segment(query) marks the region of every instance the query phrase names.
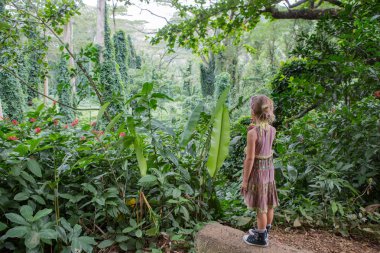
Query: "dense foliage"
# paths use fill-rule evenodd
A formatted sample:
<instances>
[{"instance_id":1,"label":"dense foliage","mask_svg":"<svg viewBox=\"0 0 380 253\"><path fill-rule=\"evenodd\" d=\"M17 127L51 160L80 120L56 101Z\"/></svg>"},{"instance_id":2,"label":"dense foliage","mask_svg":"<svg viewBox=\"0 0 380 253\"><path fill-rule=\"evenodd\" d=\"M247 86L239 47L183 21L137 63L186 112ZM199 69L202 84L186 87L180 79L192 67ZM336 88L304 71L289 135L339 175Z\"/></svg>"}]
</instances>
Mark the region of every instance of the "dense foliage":
<instances>
[{"instance_id":1,"label":"dense foliage","mask_svg":"<svg viewBox=\"0 0 380 253\"><path fill-rule=\"evenodd\" d=\"M113 7L114 27L110 27L106 6L104 29L104 47L92 44L95 9L85 8L80 1L24 1L0 0L0 99L5 118L0 123L0 252L93 252L110 249L159 252L171 250L192 252L194 234L204 221L219 220L240 228L250 228L255 216L244 205L240 195L242 167L246 142L247 127L250 123L249 98L256 94L265 94L274 98L277 133L275 147L276 177L280 202L275 221L289 227L327 228L345 235L364 233L371 236L379 236L380 169L380 101L379 62L380 56L379 3L375 0L357 0L340 2L335 0L286 2L287 9L278 6L278 1L220 1L210 4L200 1L184 5L175 0L169 1L179 12L156 33L148 50L130 30L116 31L116 24L127 21L115 19L116 3ZM74 34L79 33L74 49L62 40L63 28L75 18ZM43 93L43 82L50 78L50 92ZM300 18L310 20L274 21L270 19ZM42 103L42 95L52 101ZM137 31L139 23L130 25ZM176 45L193 50L181 50Z\"/></svg>"}]
</instances>

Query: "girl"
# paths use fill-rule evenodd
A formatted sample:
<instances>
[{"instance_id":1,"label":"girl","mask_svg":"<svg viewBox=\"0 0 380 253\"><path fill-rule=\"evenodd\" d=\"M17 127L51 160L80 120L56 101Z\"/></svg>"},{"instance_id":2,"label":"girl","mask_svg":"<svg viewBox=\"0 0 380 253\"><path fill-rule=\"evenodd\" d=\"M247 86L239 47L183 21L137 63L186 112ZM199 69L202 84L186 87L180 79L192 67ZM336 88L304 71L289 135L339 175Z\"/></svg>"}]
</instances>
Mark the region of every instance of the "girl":
<instances>
[{"instance_id":1,"label":"girl","mask_svg":"<svg viewBox=\"0 0 380 253\"><path fill-rule=\"evenodd\" d=\"M257 228L249 229L249 235L245 235L243 239L246 244L264 247L268 247L268 231L270 230L273 219L274 211L274 207L278 206L278 199L274 177L273 154L272 147L276 132L276 129L270 125L274 120L273 107L273 101L264 95L251 97L251 105L252 123L248 130L247 138L246 157L244 162L243 175L243 180L241 190L245 203L249 209L256 210L257 214Z\"/></svg>"}]
</instances>

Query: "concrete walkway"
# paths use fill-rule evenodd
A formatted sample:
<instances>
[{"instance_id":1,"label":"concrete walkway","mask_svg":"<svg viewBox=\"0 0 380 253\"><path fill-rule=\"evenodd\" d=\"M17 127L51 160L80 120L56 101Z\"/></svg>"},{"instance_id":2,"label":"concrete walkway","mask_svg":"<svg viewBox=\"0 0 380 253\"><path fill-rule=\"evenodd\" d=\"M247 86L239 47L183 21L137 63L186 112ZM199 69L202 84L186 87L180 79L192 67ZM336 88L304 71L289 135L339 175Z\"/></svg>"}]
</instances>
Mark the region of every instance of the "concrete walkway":
<instances>
[{"instance_id":1,"label":"concrete walkway","mask_svg":"<svg viewBox=\"0 0 380 253\"><path fill-rule=\"evenodd\" d=\"M195 239L195 247L197 253L262 253L311 253L310 251L304 250L299 250L294 248L290 246L281 244L270 239L269 247L265 248L262 248L248 245L243 242L242 238L245 233L242 231L226 226L220 224L215 222L215 223L208 224L202 229L198 233Z\"/></svg>"}]
</instances>

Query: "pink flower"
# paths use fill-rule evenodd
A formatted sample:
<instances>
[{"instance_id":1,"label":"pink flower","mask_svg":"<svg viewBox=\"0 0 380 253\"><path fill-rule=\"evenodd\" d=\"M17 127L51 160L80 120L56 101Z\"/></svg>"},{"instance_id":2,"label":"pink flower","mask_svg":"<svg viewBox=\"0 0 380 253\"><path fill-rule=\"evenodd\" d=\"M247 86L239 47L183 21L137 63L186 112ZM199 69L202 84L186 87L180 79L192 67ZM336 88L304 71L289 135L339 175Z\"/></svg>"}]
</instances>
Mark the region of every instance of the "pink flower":
<instances>
[{"instance_id":1,"label":"pink flower","mask_svg":"<svg viewBox=\"0 0 380 253\"><path fill-rule=\"evenodd\" d=\"M39 134L41 132L41 128L37 127L38 128L34 128L36 129L34 130L36 134Z\"/></svg>"},{"instance_id":2,"label":"pink flower","mask_svg":"<svg viewBox=\"0 0 380 253\"><path fill-rule=\"evenodd\" d=\"M380 99L380 90L376 91L374 93L375 98Z\"/></svg>"},{"instance_id":3,"label":"pink flower","mask_svg":"<svg viewBox=\"0 0 380 253\"><path fill-rule=\"evenodd\" d=\"M57 119L56 118L53 122L53 123L56 127L59 123L59 120Z\"/></svg>"},{"instance_id":4,"label":"pink flower","mask_svg":"<svg viewBox=\"0 0 380 253\"><path fill-rule=\"evenodd\" d=\"M71 124L72 127L74 127L79 123L79 119L76 118Z\"/></svg>"},{"instance_id":5,"label":"pink flower","mask_svg":"<svg viewBox=\"0 0 380 253\"><path fill-rule=\"evenodd\" d=\"M14 141L16 140L20 140L15 136L10 136L6 139Z\"/></svg>"},{"instance_id":6,"label":"pink flower","mask_svg":"<svg viewBox=\"0 0 380 253\"><path fill-rule=\"evenodd\" d=\"M31 118L28 120L32 123L36 122L36 119L35 118Z\"/></svg>"},{"instance_id":7,"label":"pink flower","mask_svg":"<svg viewBox=\"0 0 380 253\"><path fill-rule=\"evenodd\" d=\"M121 138L126 136L126 133L125 132L121 132L119 135L120 139Z\"/></svg>"},{"instance_id":8,"label":"pink flower","mask_svg":"<svg viewBox=\"0 0 380 253\"><path fill-rule=\"evenodd\" d=\"M104 131L94 130L91 132L97 136L100 136L104 134Z\"/></svg>"},{"instance_id":9,"label":"pink flower","mask_svg":"<svg viewBox=\"0 0 380 253\"><path fill-rule=\"evenodd\" d=\"M68 126L67 123L64 127L64 129L68 129Z\"/></svg>"},{"instance_id":10,"label":"pink flower","mask_svg":"<svg viewBox=\"0 0 380 253\"><path fill-rule=\"evenodd\" d=\"M54 107L57 103L57 101L55 100L53 100L53 105Z\"/></svg>"},{"instance_id":11,"label":"pink flower","mask_svg":"<svg viewBox=\"0 0 380 253\"><path fill-rule=\"evenodd\" d=\"M81 141L85 141L86 139L86 137L85 136L81 136L80 139Z\"/></svg>"},{"instance_id":12,"label":"pink flower","mask_svg":"<svg viewBox=\"0 0 380 253\"><path fill-rule=\"evenodd\" d=\"M17 120L14 119L11 121L13 125L17 126L19 123Z\"/></svg>"},{"instance_id":13,"label":"pink flower","mask_svg":"<svg viewBox=\"0 0 380 253\"><path fill-rule=\"evenodd\" d=\"M94 127L96 126L96 121L95 121L91 123L91 126Z\"/></svg>"}]
</instances>

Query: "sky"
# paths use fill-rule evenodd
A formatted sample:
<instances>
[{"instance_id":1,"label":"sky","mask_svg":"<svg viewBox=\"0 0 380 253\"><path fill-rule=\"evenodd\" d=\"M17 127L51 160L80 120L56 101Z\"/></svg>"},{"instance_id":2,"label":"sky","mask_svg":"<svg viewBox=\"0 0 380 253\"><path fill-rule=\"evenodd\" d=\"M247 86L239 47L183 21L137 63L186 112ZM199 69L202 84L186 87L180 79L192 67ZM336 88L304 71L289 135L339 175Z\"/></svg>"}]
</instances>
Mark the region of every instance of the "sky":
<instances>
[{"instance_id":1,"label":"sky","mask_svg":"<svg viewBox=\"0 0 380 253\"><path fill-rule=\"evenodd\" d=\"M152 15L149 11L153 12L153 13L166 18L169 19L172 17L176 10L170 6L160 5L152 1L150 4L143 3L137 0L132 2L136 5L129 6L127 12L127 16L117 17L120 18L124 18L131 21L138 20L143 20L147 22L144 27L149 30L155 30L164 26L166 23L165 19ZM97 0L82 0L86 5L93 6L97 6ZM141 9L147 9L150 11L143 10Z\"/></svg>"}]
</instances>

